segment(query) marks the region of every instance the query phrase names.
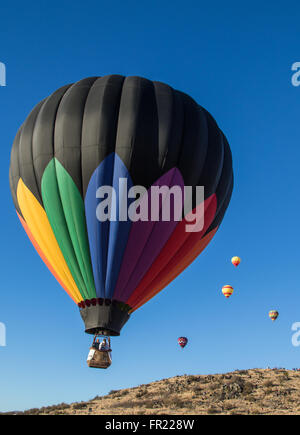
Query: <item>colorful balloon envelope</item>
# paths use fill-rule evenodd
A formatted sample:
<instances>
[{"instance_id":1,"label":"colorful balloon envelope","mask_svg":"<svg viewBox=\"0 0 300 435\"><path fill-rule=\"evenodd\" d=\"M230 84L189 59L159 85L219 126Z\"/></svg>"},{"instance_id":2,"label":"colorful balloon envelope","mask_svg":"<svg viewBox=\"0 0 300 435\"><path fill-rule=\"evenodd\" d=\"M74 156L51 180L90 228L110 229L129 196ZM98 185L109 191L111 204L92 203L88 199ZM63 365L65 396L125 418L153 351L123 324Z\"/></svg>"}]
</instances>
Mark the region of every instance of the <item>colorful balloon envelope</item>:
<instances>
[{"instance_id":1,"label":"colorful balloon envelope","mask_svg":"<svg viewBox=\"0 0 300 435\"><path fill-rule=\"evenodd\" d=\"M269 312L269 316L272 321L275 321L277 318L279 314L280 313L276 310L270 310Z\"/></svg>"},{"instance_id":2,"label":"colorful balloon envelope","mask_svg":"<svg viewBox=\"0 0 300 435\"><path fill-rule=\"evenodd\" d=\"M228 285L226 285L222 287L222 292L225 297L228 298L232 295L233 291L234 290L232 286Z\"/></svg>"},{"instance_id":3,"label":"colorful balloon envelope","mask_svg":"<svg viewBox=\"0 0 300 435\"><path fill-rule=\"evenodd\" d=\"M239 257L235 256L233 257L232 257L231 261L234 266L236 267L240 264L241 260Z\"/></svg>"},{"instance_id":4,"label":"colorful balloon envelope","mask_svg":"<svg viewBox=\"0 0 300 435\"><path fill-rule=\"evenodd\" d=\"M159 82L153 82L143 78L111 75L103 77L91 77L61 88L37 104L18 131L12 149L9 175L11 192L18 216L33 245L46 265L79 308L87 333L102 333L108 335L118 335L132 313L161 291L187 267L205 248L214 236L223 218L231 197L233 182L231 151L226 138L210 114L187 95ZM123 211L129 212L133 199L130 193L135 186L140 186L145 190L140 200L140 208L150 206L147 195L152 188L177 187L182 197L185 186L190 186L193 195L190 210L179 209L179 220L172 215L168 221L162 217L159 208L158 219L142 220L137 211L130 218L124 219ZM186 229L192 215L202 209L204 226L199 230L192 232ZM196 186L204 186L204 200L197 201ZM109 187L111 196L106 191Z\"/></svg>"},{"instance_id":5,"label":"colorful balloon envelope","mask_svg":"<svg viewBox=\"0 0 300 435\"><path fill-rule=\"evenodd\" d=\"M188 339L185 337L179 337L178 339L178 343L182 349L183 348L184 348L188 342Z\"/></svg>"}]
</instances>

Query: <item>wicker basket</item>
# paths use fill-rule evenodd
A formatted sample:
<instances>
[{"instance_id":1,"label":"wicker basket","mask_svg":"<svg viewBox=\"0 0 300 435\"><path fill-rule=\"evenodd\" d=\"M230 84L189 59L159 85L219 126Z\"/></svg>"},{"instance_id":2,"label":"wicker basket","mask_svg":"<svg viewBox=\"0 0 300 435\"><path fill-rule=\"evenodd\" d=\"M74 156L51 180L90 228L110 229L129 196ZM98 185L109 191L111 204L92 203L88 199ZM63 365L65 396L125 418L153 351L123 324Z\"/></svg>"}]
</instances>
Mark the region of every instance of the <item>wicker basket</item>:
<instances>
[{"instance_id":1,"label":"wicker basket","mask_svg":"<svg viewBox=\"0 0 300 435\"><path fill-rule=\"evenodd\" d=\"M87 362L88 366L94 368L100 368L104 369L108 368L111 364L110 350L105 351L96 349L93 347L91 347L88 355Z\"/></svg>"}]
</instances>

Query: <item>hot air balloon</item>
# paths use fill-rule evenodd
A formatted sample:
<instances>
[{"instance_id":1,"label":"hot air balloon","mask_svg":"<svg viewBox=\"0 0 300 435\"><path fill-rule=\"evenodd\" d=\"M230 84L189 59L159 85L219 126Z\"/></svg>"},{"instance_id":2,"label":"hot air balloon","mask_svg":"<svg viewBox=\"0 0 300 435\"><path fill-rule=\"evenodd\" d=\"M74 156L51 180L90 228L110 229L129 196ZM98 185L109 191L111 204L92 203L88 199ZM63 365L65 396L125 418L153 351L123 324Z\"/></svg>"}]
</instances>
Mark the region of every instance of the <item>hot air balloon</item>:
<instances>
[{"instance_id":1,"label":"hot air balloon","mask_svg":"<svg viewBox=\"0 0 300 435\"><path fill-rule=\"evenodd\" d=\"M19 129L12 147L9 177L12 196L19 219L36 250L54 276L78 307L85 326L85 333L107 336L119 336L122 328L134 312L164 288L184 270L207 246L219 227L231 198L233 179L231 152L227 140L210 114L189 96L162 83L141 78L112 75L103 77L92 77L62 87L36 105ZM180 217L176 216L174 203L169 221L163 218L161 205L154 220L138 214L152 204L147 193L157 190L161 193L161 203L165 204L168 195L162 192L163 188L179 188L179 199L183 200L184 186L190 186L192 193L191 206L186 210L180 202ZM188 224L201 211L204 225L196 231L187 230ZM204 199L197 201L197 186L204 186Z\"/></svg>"},{"instance_id":2,"label":"hot air balloon","mask_svg":"<svg viewBox=\"0 0 300 435\"><path fill-rule=\"evenodd\" d=\"M277 310L270 310L269 312L269 316L272 321L275 321L277 318L279 314Z\"/></svg>"},{"instance_id":3,"label":"hot air balloon","mask_svg":"<svg viewBox=\"0 0 300 435\"><path fill-rule=\"evenodd\" d=\"M238 256L233 256L235 257L232 257L231 261L234 266L236 267L240 264L241 260Z\"/></svg>"},{"instance_id":4,"label":"hot air balloon","mask_svg":"<svg viewBox=\"0 0 300 435\"><path fill-rule=\"evenodd\" d=\"M178 339L178 343L182 349L183 348L184 348L188 342L188 339L185 337L179 337Z\"/></svg>"},{"instance_id":5,"label":"hot air balloon","mask_svg":"<svg viewBox=\"0 0 300 435\"><path fill-rule=\"evenodd\" d=\"M229 285L226 285L222 287L222 292L226 298L228 298L232 295L233 291L233 287Z\"/></svg>"}]
</instances>

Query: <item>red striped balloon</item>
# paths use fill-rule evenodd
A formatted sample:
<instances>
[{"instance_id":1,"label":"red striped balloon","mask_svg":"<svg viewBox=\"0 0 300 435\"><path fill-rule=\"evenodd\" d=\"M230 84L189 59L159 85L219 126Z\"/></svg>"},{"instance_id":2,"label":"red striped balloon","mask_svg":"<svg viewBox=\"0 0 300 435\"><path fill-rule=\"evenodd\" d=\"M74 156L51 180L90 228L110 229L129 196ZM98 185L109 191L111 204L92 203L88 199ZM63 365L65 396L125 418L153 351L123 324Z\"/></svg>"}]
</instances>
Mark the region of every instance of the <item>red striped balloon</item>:
<instances>
[{"instance_id":1,"label":"red striped balloon","mask_svg":"<svg viewBox=\"0 0 300 435\"><path fill-rule=\"evenodd\" d=\"M233 291L233 287L230 285L226 285L222 287L222 292L226 298L228 298L232 295Z\"/></svg>"},{"instance_id":2,"label":"red striped balloon","mask_svg":"<svg viewBox=\"0 0 300 435\"><path fill-rule=\"evenodd\" d=\"M182 347L180 348L184 348L188 342L188 339L185 337L179 337L178 340L178 344Z\"/></svg>"}]
</instances>

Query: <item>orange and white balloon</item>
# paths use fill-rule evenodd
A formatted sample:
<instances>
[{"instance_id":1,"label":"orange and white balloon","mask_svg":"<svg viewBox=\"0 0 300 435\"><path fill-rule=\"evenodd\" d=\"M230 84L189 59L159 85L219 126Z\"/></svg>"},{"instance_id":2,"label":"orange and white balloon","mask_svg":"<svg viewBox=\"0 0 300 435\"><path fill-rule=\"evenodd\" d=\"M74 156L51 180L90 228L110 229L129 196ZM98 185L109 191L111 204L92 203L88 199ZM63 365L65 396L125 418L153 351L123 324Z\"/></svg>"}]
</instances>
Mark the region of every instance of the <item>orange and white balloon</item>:
<instances>
[{"instance_id":1,"label":"orange and white balloon","mask_svg":"<svg viewBox=\"0 0 300 435\"><path fill-rule=\"evenodd\" d=\"M233 257L232 257L231 261L234 266L236 267L240 264L241 260L240 257L236 256L235 256Z\"/></svg>"},{"instance_id":2,"label":"orange and white balloon","mask_svg":"<svg viewBox=\"0 0 300 435\"><path fill-rule=\"evenodd\" d=\"M232 295L233 291L233 287L229 285L226 285L222 287L222 292L225 297L228 298Z\"/></svg>"}]
</instances>

